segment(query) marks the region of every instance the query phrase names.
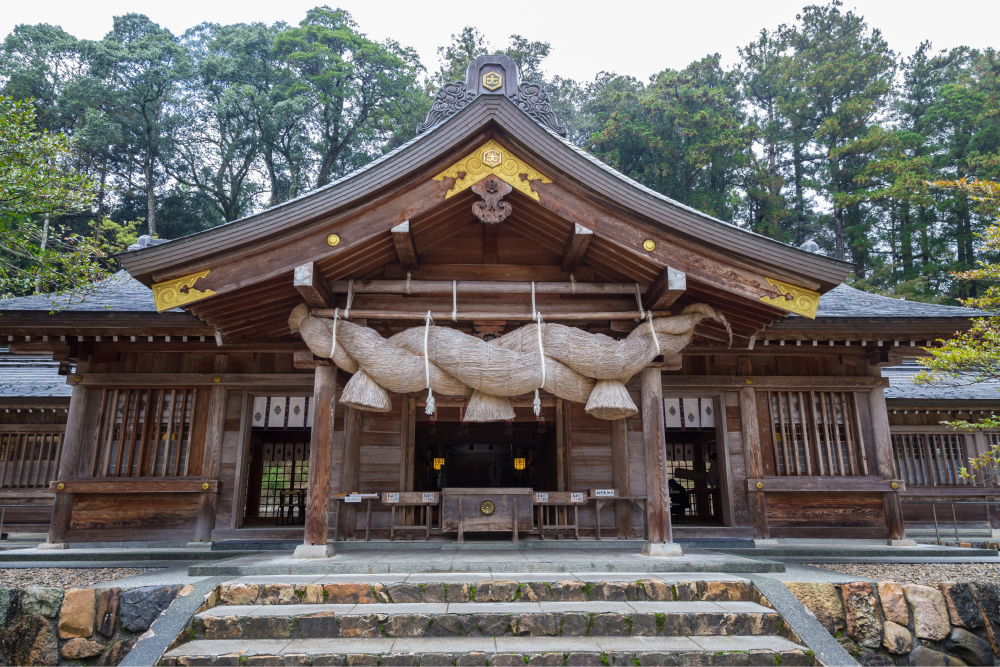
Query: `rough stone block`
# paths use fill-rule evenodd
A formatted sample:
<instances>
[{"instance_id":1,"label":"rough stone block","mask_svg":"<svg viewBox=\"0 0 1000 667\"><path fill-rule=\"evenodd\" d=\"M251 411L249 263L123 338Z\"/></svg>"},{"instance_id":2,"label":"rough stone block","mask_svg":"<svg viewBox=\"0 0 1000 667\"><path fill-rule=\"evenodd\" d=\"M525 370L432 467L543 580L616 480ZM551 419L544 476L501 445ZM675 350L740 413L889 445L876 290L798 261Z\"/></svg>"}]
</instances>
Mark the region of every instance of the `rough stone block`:
<instances>
[{"instance_id":1,"label":"rough stone block","mask_svg":"<svg viewBox=\"0 0 1000 667\"><path fill-rule=\"evenodd\" d=\"M216 656L212 664L218 667L238 667L240 664L241 653L230 653ZM337 665L341 665L343 663L338 661Z\"/></svg>"},{"instance_id":2,"label":"rough stone block","mask_svg":"<svg viewBox=\"0 0 1000 667\"><path fill-rule=\"evenodd\" d=\"M950 633L950 620L946 603L942 594L938 589L916 584L906 584L902 586L904 595L913 612L914 624L914 634L921 639L939 640L943 639Z\"/></svg>"},{"instance_id":3,"label":"rough stone block","mask_svg":"<svg viewBox=\"0 0 1000 667\"><path fill-rule=\"evenodd\" d=\"M247 667L273 667L276 665L283 665L284 663L282 657L278 655L255 655L244 658L241 664Z\"/></svg>"},{"instance_id":4,"label":"rough stone block","mask_svg":"<svg viewBox=\"0 0 1000 667\"><path fill-rule=\"evenodd\" d=\"M4 588L0 590L0 630L6 628L14 619L19 611L20 603L20 592L16 589L8 589Z\"/></svg>"},{"instance_id":5,"label":"rough stone block","mask_svg":"<svg viewBox=\"0 0 1000 667\"><path fill-rule=\"evenodd\" d=\"M628 620L624 615L616 613L598 613L593 618L593 625L592 634L595 636L628 636L630 633Z\"/></svg>"},{"instance_id":6,"label":"rough stone block","mask_svg":"<svg viewBox=\"0 0 1000 667\"><path fill-rule=\"evenodd\" d=\"M563 665L564 657L563 653L542 653L540 654L535 654L530 656L527 664L531 666L554 667Z\"/></svg>"},{"instance_id":7,"label":"rough stone block","mask_svg":"<svg viewBox=\"0 0 1000 667\"><path fill-rule=\"evenodd\" d=\"M384 625L389 636L394 637L422 637L429 634L431 623L431 616L424 614L395 614L390 616Z\"/></svg>"},{"instance_id":8,"label":"rough stone block","mask_svg":"<svg viewBox=\"0 0 1000 667\"><path fill-rule=\"evenodd\" d=\"M456 667L480 667L486 665L486 654L482 652L471 652L461 655L456 658ZM451 587L449 586L449 592Z\"/></svg>"},{"instance_id":9,"label":"rough stone block","mask_svg":"<svg viewBox=\"0 0 1000 667\"><path fill-rule=\"evenodd\" d=\"M878 583L878 592L885 619L905 627L909 625L909 614L904 595L901 585L896 582L890 581L883 581Z\"/></svg>"},{"instance_id":10,"label":"rough stone block","mask_svg":"<svg viewBox=\"0 0 1000 667\"><path fill-rule=\"evenodd\" d=\"M345 656L342 654L324 654L320 655L312 655L312 663L313 667L341 667L345 662Z\"/></svg>"},{"instance_id":11,"label":"rough stone block","mask_svg":"<svg viewBox=\"0 0 1000 667\"><path fill-rule=\"evenodd\" d=\"M989 621L1000 624L1000 584L990 583L977 583L975 586L976 592L985 614Z\"/></svg>"},{"instance_id":12,"label":"rough stone block","mask_svg":"<svg viewBox=\"0 0 1000 667\"><path fill-rule=\"evenodd\" d=\"M470 588L469 584L463 583L453 583L447 585L446 592L446 601L450 603L464 603L469 601L470 592Z\"/></svg>"},{"instance_id":13,"label":"rough stone block","mask_svg":"<svg viewBox=\"0 0 1000 667\"><path fill-rule=\"evenodd\" d=\"M810 667L812 663L804 651L797 649L786 651L780 652L780 664L784 667Z\"/></svg>"},{"instance_id":14,"label":"rough stone block","mask_svg":"<svg viewBox=\"0 0 1000 667\"><path fill-rule=\"evenodd\" d=\"M421 667L450 667L454 662L454 657L452 654L442 653L425 653L420 656L420 663Z\"/></svg>"},{"instance_id":15,"label":"rough stone block","mask_svg":"<svg viewBox=\"0 0 1000 667\"><path fill-rule=\"evenodd\" d=\"M299 602L299 598L295 593L295 587L291 584L274 583L270 584L265 584L260 588L260 592L256 603L264 605L278 605L295 604Z\"/></svg>"},{"instance_id":16,"label":"rough stone block","mask_svg":"<svg viewBox=\"0 0 1000 667\"><path fill-rule=\"evenodd\" d=\"M724 624L724 615L716 613L695 613L687 615L691 622L691 635L704 636L722 635L726 634Z\"/></svg>"},{"instance_id":17,"label":"rough stone block","mask_svg":"<svg viewBox=\"0 0 1000 667\"><path fill-rule=\"evenodd\" d=\"M917 644L909 655L909 664L922 667L937 667L941 666L950 667L959 667L967 664L963 661L942 652L936 651L921 644Z\"/></svg>"},{"instance_id":18,"label":"rough stone block","mask_svg":"<svg viewBox=\"0 0 1000 667\"><path fill-rule=\"evenodd\" d=\"M293 637L292 625L293 619L283 616L251 616L240 619L240 625L242 629L241 638L258 640L269 639L284 639Z\"/></svg>"},{"instance_id":19,"label":"rough stone block","mask_svg":"<svg viewBox=\"0 0 1000 667\"><path fill-rule=\"evenodd\" d=\"M665 636L689 636L693 634L692 623L694 614L682 613L666 613L661 634Z\"/></svg>"},{"instance_id":20,"label":"rough stone block","mask_svg":"<svg viewBox=\"0 0 1000 667\"><path fill-rule=\"evenodd\" d=\"M23 613L29 615L39 615L51 618L55 617L60 608L64 593L63 589L39 587L29 587L22 591L20 597L20 606Z\"/></svg>"},{"instance_id":21,"label":"rough stone block","mask_svg":"<svg viewBox=\"0 0 1000 667\"><path fill-rule=\"evenodd\" d=\"M395 584L388 587L389 595L393 603L423 603L424 601L422 592L417 585L409 584Z\"/></svg>"},{"instance_id":22,"label":"rough stone block","mask_svg":"<svg viewBox=\"0 0 1000 667\"><path fill-rule=\"evenodd\" d=\"M521 586L517 581L503 580L484 580L476 583L476 595L475 600L478 602L509 602L514 601L516 594Z\"/></svg>"},{"instance_id":23,"label":"rough stone block","mask_svg":"<svg viewBox=\"0 0 1000 667\"><path fill-rule=\"evenodd\" d=\"M729 667L744 667L749 665L749 656L745 653L730 652L716 654L712 656L712 664Z\"/></svg>"},{"instance_id":24,"label":"rough stone block","mask_svg":"<svg viewBox=\"0 0 1000 667\"><path fill-rule=\"evenodd\" d=\"M378 662L379 656L376 654L347 654L345 660L347 665L351 667L373 667L379 664Z\"/></svg>"},{"instance_id":25,"label":"rough stone block","mask_svg":"<svg viewBox=\"0 0 1000 667\"><path fill-rule=\"evenodd\" d=\"M337 583L333 584L325 584L324 588L327 594L327 603L334 604L374 604L376 601L371 592L371 588L368 584L354 583Z\"/></svg>"},{"instance_id":26,"label":"rough stone block","mask_svg":"<svg viewBox=\"0 0 1000 667\"><path fill-rule=\"evenodd\" d=\"M684 652L677 654L677 664L683 666L706 666L711 664L713 655L701 652Z\"/></svg>"},{"instance_id":27,"label":"rough stone block","mask_svg":"<svg viewBox=\"0 0 1000 667\"><path fill-rule=\"evenodd\" d=\"M581 602L587 600L583 594L584 583L579 581L557 581L551 585L552 600L556 602Z\"/></svg>"},{"instance_id":28,"label":"rough stone block","mask_svg":"<svg viewBox=\"0 0 1000 667\"><path fill-rule=\"evenodd\" d=\"M491 666L502 667L522 667L525 663L524 659L521 654L511 653L495 653L489 656L489 662Z\"/></svg>"},{"instance_id":29,"label":"rough stone block","mask_svg":"<svg viewBox=\"0 0 1000 667\"><path fill-rule=\"evenodd\" d=\"M58 634L61 639L84 638L90 637L93 633L96 610L96 598L94 588L72 588L67 590L64 596L59 615L58 624Z\"/></svg>"},{"instance_id":30,"label":"rough stone block","mask_svg":"<svg viewBox=\"0 0 1000 667\"><path fill-rule=\"evenodd\" d=\"M15 623L7 628L2 635L3 652L9 664L18 665L56 665L59 660L59 649L56 629L54 623L41 614L25 614Z\"/></svg>"},{"instance_id":31,"label":"rough stone block","mask_svg":"<svg viewBox=\"0 0 1000 667\"><path fill-rule=\"evenodd\" d=\"M238 606L251 605L255 604L259 591L259 586L252 584L232 584L232 585L222 585L222 599L225 604L229 605Z\"/></svg>"},{"instance_id":32,"label":"rough stone block","mask_svg":"<svg viewBox=\"0 0 1000 667\"><path fill-rule=\"evenodd\" d=\"M476 630L484 636L489 637L503 636L510 631L510 620L508 614L473 614L469 616L470 630Z\"/></svg>"},{"instance_id":33,"label":"rough stone block","mask_svg":"<svg viewBox=\"0 0 1000 667\"><path fill-rule=\"evenodd\" d=\"M772 667L777 664L776 655L773 651L764 649L752 649L747 652L748 656L748 664L752 667Z\"/></svg>"},{"instance_id":34,"label":"rough stone block","mask_svg":"<svg viewBox=\"0 0 1000 667\"><path fill-rule=\"evenodd\" d=\"M320 612L318 613L301 616L297 618L298 629L303 639L314 639L333 638L338 636L338 631L335 612Z\"/></svg>"},{"instance_id":35,"label":"rough stone block","mask_svg":"<svg viewBox=\"0 0 1000 667\"><path fill-rule=\"evenodd\" d=\"M60 650L62 657L68 660L78 660L95 657L102 653L104 646L100 643L83 638L74 638L64 644Z\"/></svg>"},{"instance_id":36,"label":"rough stone block","mask_svg":"<svg viewBox=\"0 0 1000 667\"><path fill-rule=\"evenodd\" d=\"M117 621L119 610L121 590L118 588L104 589L97 597L95 617L96 630L104 636L109 638L113 636L117 628Z\"/></svg>"},{"instance_id":37,"label":"rough stone block","mask_svg":"<svg viewBox=\"0 0 1000 667\"><path fill-rule=\"evenodd\" d=\"M675 585L676 599L679 601L694 601L698 600L697 582L679 582Z\"/></svg>"},{"instance_id":38,"label":"rough stone block","mask_svg":"<svg viewBox=\"0 0 1000 667\"><path fill-rule=\"evenodd\" d=\"M705 601L738 601L749 600L749 592L746 587L742 582L725 581L710 581L702 583L700 594L701 599Z\"/></svg>"},{"instance_id":39,"label":"rough stone block","mask_svg":"<svg viewBox=\"0 0 1000 667\"><path fill-rule=\"evenodd\" d=\"M177 658L177 664L183 667L199 667L213 665L213 656L209 655L186 655Z\"/></svg>"},{"instance_id":40,"label":"rough stone block","mask_svg":"<svg viewBox=\"0 0 1000 667\"><path fill-rule=\"evenodd\" d=\"M416 667L418 664L418 657L412 652L407 653L389 653L382 656L379 664L383 666L396 667Z\"/></svg>"},{"instance_id":41,"label":"rough stone block","mask_svg":"<svg viewBox=\"0 0 1000 667\"><path fill-rule=\"evenodd\" d=\"M339 637L344 638L371 638L380 636L380 631L376 615L372 614L366 614L362 615L345 615L339 617Z\"/></svg>"},{"instance_id":42,"label":"rough stone block","mask_svg":"<svg viewBox=\"0 0 1000 667\"><path fill-rule=\"evenodd\" d=\"M300 599L303 604L322 604L324 601L324 591L322 586L317 584L309 584L302 587L302 595ZM296 587L296 592L298 592L298 587Z\"/></svg>"},{"instance_id":43,"label":"rough stone block","mask_svg":"<svg viewBox=\"0 0 1000 667\"><path fill-rule=\"evenodd\" d=\"M912 649L913 639L908 629L892 621L887 620L884 625L883 645L887 651L893 654L899 655L908 654Z\"/></svg>"},{"instance_id":44,"label":"rough stone block","mask_svg":"<svg viewBox=\"0 0 1000 667\"><path fill-rule=\"evenodd\" d=\"M590 614L579 612L566 612L562 614L562 636L586 636L590 620Z\"/></svg>"},{"instance_id":45,"label":"rough stone block","mask_svg":"<svg viewBox=\"0 0 1000 667\"><path fill-rule=\"evenodd\" d=\"M312 660L308 654L302 653L285 653L283 656L285 667L307 667L313 664Z\"/></svg>"},{"instance_id":46,"label":"rough stone block","mask_svg":"<svg viewBox=\"0 0 1000 667\"><path fill-rule=\"evenodd\" d=\"M430 583L425 586L424 591L424 601L428 603L446 603L445 590L443 583ZM423 657L421 661L423 665Z\"/></svg>"},{"instance_id":47,"label":"rough stone block","mask_svg":"<svg viewBox=\"0 0 1000 667\"><path fill-rule=\"evenodd\" d=\"M639 581L645 590L646 599L653 601L673 601L673 588L660 580L652 579L643 579Z\"/></svg>"},{"instance_id":48,"label":"rough stone block","mask_svg":"<svg viewBox=\"0 0 1000 667\"><path fill-rule=\"evenodd\" d=\"M532 614L521 614L513 618L511 624L515 635L540 636L554 636L558 635L559 629L559 619L555 614L549 613L536 613Z\"/></svg>"},{"instance_id":49,"label":"rough stone block","mask_svg":"<svg viewBox=\"0 0 1000 667\"><path fill-rule=\"evenodd\" d=\"M176 596L180 586L168 586L154 587L150 586L127 591L121 595L121 615L123 627L127 630L134 633L142 633L146 631L163 610L167 608Z\"/></svg>"},{"instance_id":50,"label":"rough stone block","mask_svg":"<svg viewBox=\"0 0 1000 667\"><path fill-rule=\"evenodd\" d=\"M994 657L990 644L985 640L962 628L954 627L945 642L945 648L949 651L957 654L967 663L971 665L989 665L994 663Z\"/></svg>"},{"instance_id":51,"label":"rough stone block","mask_svg":"<svg viewBox=\"0 0 1000 667\"><path fill-rule=\"evenodd\" d=\"M371 586L372 594L377 603L385 604L391 602L389 595L388 589L385 585L378 583Z\"/></svg>"},{"instance_id":52,"label":"rough stone block","mask_svg":"<svg viewBox=\"0 0 1000 667\"><path fill-rule=\"evenodd\" d=\"M632 635L639 636L657 636L656 614L652 613L638 613L631 616L632 624Z\"/></svg>"},{"instance_id":53,"label":"rough stone block","mask_svg":"<svg viewBox=\"0 0 1000 667\"><path fill-rule=\"evenodd\" d=\"M238 617L234 615L225 617L213 616L206 616L202 617L202 624L204 628L204 633L205 639L212 640L237 639L241 636L242 632Z\"/></svg>"},{"instance_id":54,"label":"rough stone block","mask_svg":"<svg viewBox=\"0 0 1000 667\"><path fill-rule=\"evenodd\" d=\"M966 583L945 582L938 585L944 596L949 613L950 622L955 625L967 628L978 628L983 626L983 620L977 603L974 597L972 584Z\"/></svg>"},{"instance_id":55,"label":"rough stone block","mask_svg":"<svg viewBox=\"0 0 1000 667\"><path fill-rule=\"evenodd\" d=\"M627 599L625 590L626 586L625 582L612 582L607 581L596 584L589 592L588 598L592 601L626 601Z\"/></svg>"},{"instance_id":56,"label":"rough stone block","mask_svg":"<svg viewBox=\"0 0 1000 667\"><path fill-rule=\"evenodd\" d=\"M435 617L433 626L431 628L431 635L436 637L457 636L464 634L464 627L463 616L455 614L443 614Z\"/></svg>"},{"instance_id":57,"label":"rough stone block","mask_svg":"<svg viewBox=\"0 0 1000 667\"><path fill-rule=\"evenodd\" d=\"M800 582L786 582L785 585L831 634L846 628L846 620L842 602L835 586L830 583Z\"/></svg>"},{"instance_id":58,"label":"rough stone block","mask_svg":"<svg viewBox=\"0 0 1000 667\"><path fill-rule=\"evenodd\" d=\"M672 653L667 653L645 652L637 655L637 659L642 667L653 666L657 667L664 666L668 666L672 667L678 664L676 655Z\"/></svg>"},{"instance_id":59,"label":"rough stone block","mask_svg":"<svg viewBox=\"0 0 1000 667\"><path fill-rule=\"evenodd\" d=\"M843 597L847 630L847 634L860 645L876 650L882 644L882 632L881 621L877 604L871 584L864 582L856 582L842 585L841 590Z\"/></svg>"},{"instance_id":60,"label":"rough stone block","mask_svg":"<svg viewBox=\"0 0 1000 667\"><path fill-rule=\"evenodd\" d=\"M567 656L565 664L568 667L597 667L603 665L603 660L601 654L597 653L583 652L573 652Z\"/></svg>"}]
</instances>

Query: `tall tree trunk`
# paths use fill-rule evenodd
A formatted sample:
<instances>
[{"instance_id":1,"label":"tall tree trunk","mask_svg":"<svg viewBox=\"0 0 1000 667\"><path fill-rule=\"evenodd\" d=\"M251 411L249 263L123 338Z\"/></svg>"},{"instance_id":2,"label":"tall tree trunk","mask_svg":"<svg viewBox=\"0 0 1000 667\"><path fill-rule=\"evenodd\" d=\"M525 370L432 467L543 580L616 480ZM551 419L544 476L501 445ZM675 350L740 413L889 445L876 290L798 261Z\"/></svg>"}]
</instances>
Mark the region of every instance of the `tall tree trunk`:
<instances>
[{"instance_id":1,"label":"tall tree trunk","mask_svg":"<svg viewBox=\"0 0 1000 667\"><path fill-rule=\"evenodd\" d=\"M914 270L913 241L913 227L911 211L909 204L905 204L900 217L900 254L904 280L911 280L917 276Z\"/></svg>"},{"instance_id":2,"label":"tall tree trunk","mask_svg":"<svg viewBox=\"0 0 1000 667\"><path fill-rule=\"evenodd\" d=\"M147 143L143 166L147 204L147 220L149 235L155 237L156 235L156 203L155 186L153 178L153 165L151 139L152 131L150 127L147 130Z\"/></svg>"},{"instance_id":3,"label":"tall tree trunk","mask_svg":"<svg viewBox=\"0 0 1000 667\"><path fill-rule=\"evenodd\" d=\"M800 245L805 242L805 234L804 227L805 223L803 186L802 182L804 177L802 159L802 150L800 145L796 143L793 148L794 185L795 193L796 229L797 244Z\"/></svg>"}]
</instances>

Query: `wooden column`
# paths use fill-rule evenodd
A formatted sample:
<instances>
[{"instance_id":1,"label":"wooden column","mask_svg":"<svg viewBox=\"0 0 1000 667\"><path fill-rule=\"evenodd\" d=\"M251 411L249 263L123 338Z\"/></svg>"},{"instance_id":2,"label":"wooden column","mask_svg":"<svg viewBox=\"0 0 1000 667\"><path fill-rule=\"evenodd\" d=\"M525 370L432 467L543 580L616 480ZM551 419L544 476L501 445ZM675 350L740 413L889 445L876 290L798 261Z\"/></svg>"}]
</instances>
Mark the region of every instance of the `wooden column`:
<instances>
[{"instance_id":1,"label":"wooden column","mask_svg":"<svg viewBox=\"0 0 1000 667\"><path fill-rule=\"evenodd\" d=\"M360 453L362 412L353 408L345 407L343 442L342 477L342 492L349 493L361 491L360 486ZM341 533L345 539L355 539L357 517L357 505L352 503L341 503L342 511L342 519L340 523Z\"/></svg>"},{"instance_id":2,"label":"wooden column","mask_svg":"<svg viewBox=\"0 0 1000 667\"><path fill-rule=\"evenodd\" d=\"M565 473L565 432L566 434L563 411L564 409L563 399L556 399L556 451L557 473L557 491L562 492L566 492Z\"/></svg>"},{"instance_id":3,"label":"wooden column","mask_svg":"<svg viewBox=\"0 0 1000 667\"><path fill-rule=\"evenodd\" d=\"M202 467L202 477L207 480L218 480L220 474L221 456L225 427L227 391L223 386L213 386L210 391ZM218 492L204 492L200 494L193 542L210 542L215 522L216 504ZM225 373L228 369L228 355L215 355L214 372Z\"/></svg>"},{"instance_id":4,"label":"wooden column","mask_svg":"<svg viewBox=\"0 0 1000 667\"><path fill-rule=\"evenodd\" d=\"M610 421L611 432L612 472L614 488L618 489L621 495L631 495L628 465L628 445L627 418ZM616 534L619 539L626 539L630 537L631 531L631 501L615 501L614 511Z\"/></svg>"},{"instance_id":5,"label":"wooden column","mask_svg":"<svg viewBox=\"0 0 1000 667\"><path fill-rule=\"evenodd\" d=\"M641 403L646 471L647 514L649 541L643 548L644 555L680 555L680 550L673 545L669 498L667 485L668 475L665 442L661 370L657 368L646 368L642 371L641 382ZM670 544L673 549L665 547Z\"/></svg>"},{"instance_id":6,"label":"wooden column","mask_svg":"<svg viewBox=\"0 0 1000 667\"><path fill-rule=\"evenodd\" d=\"M895 479L895 466L888 415L883 388L876 386L869 391L869 408L876 460L876 473L884 479ZM883 504L888 535L889 540L905 540L905 530L902 509L898 492L885 492L883 496ZM881 377L881 369L877 366L868 366L866 370L869 376Z\"/></svg>"},{"instance_id":7,"label":"wooden column","mask_svg":"<svg viewBox=\"0 0 1000 667\"><path fill-rule=\"evenodd\" d=\"M759 426L757 412L756 391L750 386L740 388L739 400L740 404L741 426L747 480L761 480L764 475ZM766 499L764 491L747 491L751 525L755 539L768 539L769 533L766 516ZM737 362L737 374L749 377L752 370L751 357L738 357Z\"/></svg>"},{"instance_id":8,"label":"wooden column","mask_svg":"<svg viewBox=\"0 0 1000 667\"><path fill-rule=\"evenodd\" d=\"M59 481L69 481L77 478L83 444L84 426L87 416L89 390L82 384L73 385L59 467ZM65 536L70 524L74 495L70 493L56 493L55 495L47 545L65 545ZM77 366L77 373L82 374L89 369L89 364L80 361Z\"/></svg>"},{"instance_id":9,"label":"wooden column","mask_svg":"<svg viewBox=\"0 0 1000 667\"><path fill-rule=\"evenodd\" d=\"M325 547L328 539L328 511L330 499L330 475L334 434L334 416L336 404L336 367L331 366L316 366L315 371L313 400L315 407L314 423L311 434L306 516L304 544Z\"/></svg>"},{"instance_id":10,"label":"wooden column","mask_svg":"<svg viewBox=\"0 0 1000 667\"><path fill-rule=\"evenodd\" d=\"M973 432L966 441L971 440L973 447L970 457L977 457L988 452L991 448L989 437L981 430ZM986 516L994 536L996 536L996 532L1000 527L1000 517L995 504L985 506ZM975 480L980 482L985 474L981 471L974 475ZM991 503L997 499L994 497L986 497L983 500ZM993 487L993 482L988 484Z\"/></svg>"}]
</instances>

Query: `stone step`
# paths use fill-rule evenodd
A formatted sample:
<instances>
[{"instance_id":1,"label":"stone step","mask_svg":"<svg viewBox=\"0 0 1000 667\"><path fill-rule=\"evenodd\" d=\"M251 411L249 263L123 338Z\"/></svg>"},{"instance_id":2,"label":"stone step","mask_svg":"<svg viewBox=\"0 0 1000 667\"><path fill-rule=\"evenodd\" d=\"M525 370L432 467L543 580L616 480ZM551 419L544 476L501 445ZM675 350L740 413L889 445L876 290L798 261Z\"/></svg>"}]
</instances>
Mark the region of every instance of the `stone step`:
<instances>
[{"instance_id":1,"label":"stone step","mask_svg":"<svg viewBox=\"0 0 1000 667\"><path fill-rule=\"evenodd\" d=\"M190 636L210 640L243 639L298 639L406 637L517 636L633 636L654 637L748 635L776 635L780 628L780 617L774 610L751 602L738 601L726 602L553 602L376 604L256 606L220 606L198 613L192 621Z\"/></svg>"},{"instance_id":2,"label":"stone step","mask_svg":"<svg viewBox=\"0 0 1000 667\"><path fill-rule=\"evenodd\" d=\"M160 660L159 665L241 665L245 667L284 665L352 665L490 666L555 665L583 666L712 665L791 667L814 664L813 654L800 645L778 636L697 636L693 637L558 637L498 637L331 639L239 640L194 640L168 651Z\"/></svg>"},{"instance_id":3,"label":"stone step","mask_svg":"<svg viewBox=\"0 0 1000 667\"><path fill-rule=\"evenodd\" d=\"M521 581L514 579L496 579L433 581L418 583L398 582L387 576L382 580L343 581L327 583L288 583L284 582L262 583L243 582L225 583L219 586L213 604L228 605L266 604L271 605L381 603L434 603L457 602L496 603L559 601L563 602L582 601L750 601L754 599L752 584L744 580L717 580L671 581L660 578L642 578L594 581L562 580L556 575L551 581Z\"/></svg>"}]
</instances>

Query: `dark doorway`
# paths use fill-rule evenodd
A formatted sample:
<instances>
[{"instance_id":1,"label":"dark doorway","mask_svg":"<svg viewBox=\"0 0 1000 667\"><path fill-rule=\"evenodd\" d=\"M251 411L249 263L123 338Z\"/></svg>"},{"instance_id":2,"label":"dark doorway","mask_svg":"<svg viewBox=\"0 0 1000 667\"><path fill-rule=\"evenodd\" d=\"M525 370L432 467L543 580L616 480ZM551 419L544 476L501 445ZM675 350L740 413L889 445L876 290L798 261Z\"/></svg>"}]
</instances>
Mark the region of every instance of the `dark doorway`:
<instances>
[{"instance_id":1,"label":"dark doorway","mask_svg":"<svg viewBox=\"0 0 1000 667\"><path fill-rule=\"evenodd\" d=\"M250 443L246 503L244 517L244 526L304 525L306 496L308 479L310 430L303 428L280 430L253 430Z\"/></svg>"},{"instance_id":2,"label":"dark doorway","mask_svg":"<svg viewBox=\"0 0 1000 667\"><path fill-rule=\"evenodd\" d=\"M432 426L429 422L418 422L416 431L414 483L416 491L434 491L446 487L485 488L530 488L541 491L557 491L556 438L554 425L534 422L482 423L438 422Z\"/></svg>"},{"instance_id":3,"label":"dark doorway","mask_svg":"<svg viewBox=\"0 0 1000 667\"><path fill-rule=\"evenodd\" d=\"M715 429L694 429L682 430L666 429L666 451L668 467L668 488L670 495L672 521L679 525L722 525L721 488L721 461L719 460Z\"/></svg>"}]
</instances>

